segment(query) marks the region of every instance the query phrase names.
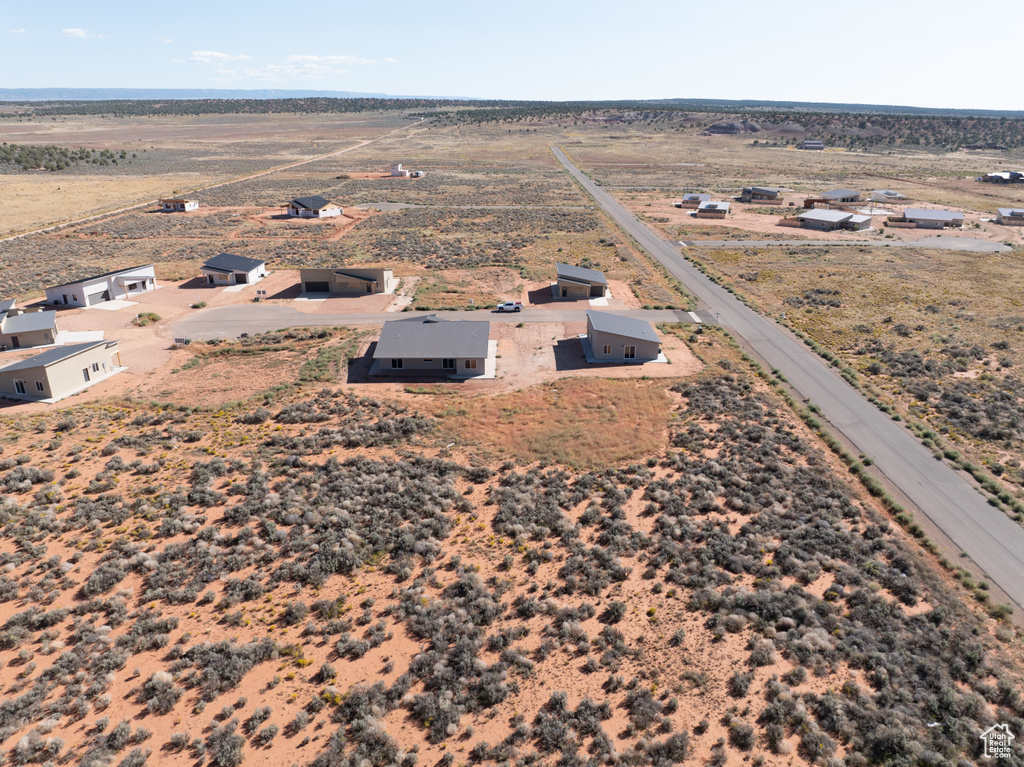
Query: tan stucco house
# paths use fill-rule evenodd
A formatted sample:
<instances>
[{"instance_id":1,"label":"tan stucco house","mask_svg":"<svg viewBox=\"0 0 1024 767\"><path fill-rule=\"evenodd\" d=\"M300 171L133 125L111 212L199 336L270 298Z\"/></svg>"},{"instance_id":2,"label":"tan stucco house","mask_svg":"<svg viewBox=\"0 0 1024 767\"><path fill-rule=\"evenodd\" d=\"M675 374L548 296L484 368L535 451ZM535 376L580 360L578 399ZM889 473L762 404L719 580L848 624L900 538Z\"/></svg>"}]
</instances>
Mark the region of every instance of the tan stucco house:
<instances>
[{"instance_id":1,"label":"tan stucco house","mask_svg":"<svg viewBox=\"0 0 1024 767\"><path fill-rule=\"evenodd\" d=\"M352 294L372 294L393 292L398 282L395 278L392 270L381 268L359 268L338 267L334 268L300 268L300 279L302 292L309 293Z\"/></svg>"},{"instance_id":2,"label":"tan stucco house","mask_svg":"<svg viewBox=\"0 0 1024 767\"><path fill-rule=\"evenodd\" d=\"M449 320L431 314L385 322L373 354L374 361L369 375L398 375L435 374L455 378L493 377L493 363L497 343L489 341L489 321Z\"/></svg>"},{"instance_id":3,"label":"tan stucco house","mask_svg":"<svg viewBox=\"0 0 1024 767\"><path fill-rule=\"evenodd\" d=\"M238 284L253 284L266 276L266 266L264 261L227 253L221 253L205 262L200 269L206 284L226 286Z\"/></svg>"},{"instance_id":4,"label":"tan stucco house","mask_svg":"<svg viewBox=\"0 0 1024 767\"><path fill-rule=\"evenodd\" d=\"M57 342L56 312L52 310L33 309L25 310L16 308L13 300L0 302L0 350L23 348L48 345Z\"/></svg>"},{"instance_id":5,"label":"tan stucco house","mask_svg":"<svg viewBox=\"0 0 1024 767\"><path fill-rule=\"evenodd\" d=\"M600 311L588 310L587 315L587 335L580 337L588 362L596 363L605 362L636 363L648 362L663 359L661 353L661 341L651 324L646 321Z\"/></svg>"},{"instance_id":6,"label":"tan stucco house","mask_svg":"<svg viewBox=\"0 0 1024 767\"><path fill-rule=\"evenodd\" d=\"M573 266L558 262L556 266L556 281L554 288L555 298L578 299L585 299L607 296L609 292L607 279L601 271L577 266Z\"/></svg>"},{"instance_id":7,"label":"tan stucco house","mask_svg":"<svg viewBox=\"0 0 1024 767\"><path fill-rule=\"evenodd\" d=\"M83 390L125 369L121 364L118 340L105 340L55 347L0 369L0 396L13 399L54 402Z\"/></svg>"}]
</instances>

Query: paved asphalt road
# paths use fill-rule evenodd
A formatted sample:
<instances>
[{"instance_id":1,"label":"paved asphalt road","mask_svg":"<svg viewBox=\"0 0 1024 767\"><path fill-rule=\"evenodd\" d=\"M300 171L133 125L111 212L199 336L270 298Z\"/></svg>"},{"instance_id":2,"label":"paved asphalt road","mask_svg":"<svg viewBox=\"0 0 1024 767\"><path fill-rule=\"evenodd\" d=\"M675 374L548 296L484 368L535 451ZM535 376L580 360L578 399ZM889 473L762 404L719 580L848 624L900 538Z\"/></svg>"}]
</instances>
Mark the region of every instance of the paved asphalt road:
<instances>
[{"instance_id":1,"label":"paved asphalt road","mask_svg":"<svg viewBox=\"0 0 1024 767\"><path fill-rule=\"evenodd\" d=\"M826 416L863 453L873 458L880 469L958 546L970 556L1000 588L1020 606L1024 606L1024 528L993 507L989 506L981 494L916 440L907 431L869 403L822 360L782 327L750 309L721 287L712 282L678 254L673 245L661 239L576 168L560 149L553 148L555 156L611 217L688 288L703 303L774 368L779 369L799 393L816 404Z\"/></svg>"},{"instance_id":2,"label":"paved asphalt road","mask_svg":"<svg viewBox=\"0 0 1024 767\"><path fill-rule=\"evenodd\" d=\"M258 304L254 303L218 307L191 314L168 328L167 336L199 340L235 338L242 333L258 333L293 327L320 327L350 325L376 325L391 320L406 319L416 315L412 313L306 313L281 304ZM585 311L577 309L553 309L527 308L519 313L500 312L483 310L431 312L449 319L488 320L494 322L523 323L586 321ZM656 323L694 322L687 311L660 310L613 310L609 313L643 319ZM712 319L707 314L705 320Z\"/></svg>"},{"instance_id":3,"label":"paved asphalt road","mask_svg":"<svg viewBox=\"0 0 1024 767\"><path fill-rule=\"evenodd\" d=\"M838 241L834 240L710 240L686 241L679 243L686 247L724 247L728 248L743 247L798 246L840 246L901 247L923 247L961 251L988 253L1012 251L1011 247L1001 243L973 238L945 237L936 236L913 241L863 240Z\"/></svg>"}]
</instances>

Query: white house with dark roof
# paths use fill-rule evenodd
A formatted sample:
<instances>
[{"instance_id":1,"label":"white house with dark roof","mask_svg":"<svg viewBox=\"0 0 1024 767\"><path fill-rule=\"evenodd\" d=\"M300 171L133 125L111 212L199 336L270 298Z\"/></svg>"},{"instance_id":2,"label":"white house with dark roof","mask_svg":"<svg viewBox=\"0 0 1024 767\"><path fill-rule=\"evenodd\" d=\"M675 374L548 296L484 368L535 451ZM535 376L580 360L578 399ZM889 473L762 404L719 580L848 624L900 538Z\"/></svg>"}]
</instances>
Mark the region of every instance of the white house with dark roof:
<instances>
[{"instance_id":1,"label":"white house with dark roof","mask_svg":"<svg viewBox=\"0 0 1024 767\"><path fill-rule=\"evenodd\" d=\"M586 299L598 297L606 297L609 293L609 286L606 278L602 271L556 262L556 281L552 286L555 298L578 299Z\"/></svg>"},{"instance_id":2,"label":"white house with dark roof","mask_svg":"<svg viewBox=\"0 0 1024 767\"><path fill-rule=\"evenodd\" d=\"M56 312L52 310L32 309L27 310L16 308L13 300L0 302L0 350L24 348L49 345L56 343L57 337Z\"/></svg>"},{"instance_id":3,"label":"white house with dark roof","mask_svg":"<svg viewBox=\"0 0 1024 767\"><path fill-rule=\"evenodd\" d=\"M918 228L941 229L962 227L964 220L963 212L934 209L927 209L905 208L903 212L902 221L913 224Z\"/></svg>"},{"instance_id":4,"label":"white house with dark roof","mask_svg":"<svg viewBox=\"0 0 1024 767\"><path fill-rule=\"evenodd\" d=\"M51 304L87 307L112 300L127 299L135 295L156 289L155 265L145 265L111 272L45 289L46 301Z\"/></svg>"},{"instance_id":5,"label":"white house with dark roof","mask_svg":"<svg viewBox=\"0 0 1024 767\"><path fill-rule=\"evenodd\" d=\"M599 311L589 310L587 314L587 334L579 336L588 363L614 362L627 364L659 361L664 362L668 361L661 352L661 341L651 324L647 321Z\"/></svg>"},{"instance_id":6,"label":"white house with dark roof","mask_svg":"<svg viewBox=\"0 0 1024 767\"><path fill-rule=\"evenodd\" d=\"M316 218L322 218L340 216L343 212L342 206L321 196L309 196L294 199L287 204L288 214L293 217Z\"/></svg>"},{"instance_id":7,"label":"white house with dark roof","mask_svg":"<svg viewBox=\"0 0 1024 767\"><path fill-rule=\"evenodd\" d=\"M55 402L85 389L126 369L121 363L118 340L81 343L52 348L0 369L0 397L32 401Z\"/></svg>"},{"instance_id":8,"label":"white house with dark roof","mask_svg":"<svg viewBox=\"0 0 1024 767\"><path fill-rule=\"evenodd\" d=\"M200 269L206 284L213 285L227 286L239 284L253 284L266 276L266 266L264 261L227 253L222 253L205 262Z\"/></svg>"},{"instance_id":9,"label":"white house with dark roof","mask_svg":"<svg viewBox=\"0 0 1024 767\"><path fill-rule=\"evenodd\" d=\"M449 320L430 314L385 322L373 353L373 362L369 375L392 375L396 376L435 375L461 379L470 378L493 378L495 374L497 342L489 339L490 322L471 320Z\"/></svg>"},{"instance_id":10,"label":"white house with dark roof","mask_svg":"<svg viewBox=\"0 0 1024 767\"><path fill-rule=\"evenodd\" d=\"M841 229L859 231L871 228L872 216L857 214L846 211L814 208L796 217L804 228L820 231L830 231Z\"/></svg>"},{"instance_id":11,"label":"white house with dark roof","mask_svg":"<svg viewBox=\"0 0 1024 767\"><path fill-rule=\"evenodd\" d=\"M163 212L188 212L199 209L199 201L194 199L178 198L166 198L160 200Z\"/></svg>"}]
</instances>

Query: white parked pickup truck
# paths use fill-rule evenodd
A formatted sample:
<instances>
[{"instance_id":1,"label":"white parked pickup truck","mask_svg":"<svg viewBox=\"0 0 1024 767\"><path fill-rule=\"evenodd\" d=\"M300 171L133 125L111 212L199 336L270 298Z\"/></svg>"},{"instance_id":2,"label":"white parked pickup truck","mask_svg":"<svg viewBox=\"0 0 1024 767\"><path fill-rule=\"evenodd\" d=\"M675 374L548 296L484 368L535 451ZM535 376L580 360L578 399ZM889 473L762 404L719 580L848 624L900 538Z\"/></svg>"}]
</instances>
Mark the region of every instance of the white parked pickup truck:
<instances>
[{"instance_id":1,"label":"white parked pickup truck","mask_svg":"<svg viewBox=\"0 0 1024 767\"><path fill-rule=\"evenodd\" d=\"M520 312L523 307L522 303L517 301L509 301L498 304L496 308L498 312L512 311L516 312Z\"/></svg>"}]
</instances>

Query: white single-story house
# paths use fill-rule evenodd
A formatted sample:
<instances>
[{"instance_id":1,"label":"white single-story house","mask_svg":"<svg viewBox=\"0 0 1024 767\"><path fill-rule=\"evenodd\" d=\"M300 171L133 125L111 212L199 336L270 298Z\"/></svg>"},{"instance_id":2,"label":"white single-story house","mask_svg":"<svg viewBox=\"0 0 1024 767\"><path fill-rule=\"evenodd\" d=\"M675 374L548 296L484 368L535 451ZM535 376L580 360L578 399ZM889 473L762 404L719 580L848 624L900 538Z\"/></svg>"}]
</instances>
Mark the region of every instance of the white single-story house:
<instances>
[{"instance_id":1,"label":"white single-story house","mask_svg":"<svg viewBox=\"0 0 1024 767\"><path fill-rule=\"evenodd\" d=\"M204 276L204 283L213 285L253 284L266 276L266 266L264 261L227 253L222 253L205 262L201 268L201 272Z\"/></svg>"},{"instance_id":2,"label":"white single-story house","mask_svg":"<svg viewBox=\"0 0 1024 767\"><path fill-rule=\"evenodd\" d=\"M488 360L496 350L496 342L489 341L489 321L449 320L430 314L385 322L373 354L374 361L370 375L436 374L456 378L468 378L484 376L487 372Z\"/></svg>"},{"instance_id":3,"label":"white single-story house","mask_svg":"<svg viewBox=\"0 0 1024 767\"><path fill-rule=\"evenodd\" d=\"M194 199L176 198L160 199L163 212L188 212L198 209L199 205L199 201Z\"/></svg>"},{"instance_id":4,"label":"white single-story house","mask_svg":"<svg viewBox=\"0 0 1024 767\"><path fill-rule=\"evenodd\" d=\"M45 289L46 302L53 304L86 307L111 300L126 299L138 294L156 289L155 272L154 264L120 270Z\"/></svg>"},{"instance_id":5,"label":"white single-story house","mask_svg":"<svg viewBox=\"0 0 1024 767\"><path fill-rule=\"evenodd\" d=\"M1006 225L1019 226L1024 226L1024 208L999 208L998 211L997 223Z\"/></svg>"},{"instance_id":6,"label":"white single-story house","mask_svg":"<svg viewBox=\"0 0 1024 767\"><path fill-rule=\"evenodd\" d=\"M55 347L0 369L0 396L14 399L53 402L78 392L125 369L121 364L118 340L105 340Z\"/></svg>"},{"instance_id":7,"label":"white single-story house","mask_svg":"<svg viewBox=\"0 0 1024 767\"><path fill-rule=\"evenodd\" d=\"M852 203L861 201L861 193L852 190L842 189L837 189L826 192L821 195L822 198L834 203Z\"/></svg>"},{"instance_id":8,"label":"white single-story house","mask_svg":"<svg viewBox=\"0 0 1024 767\"><path fill-rule=\"evenodd\" d=\"M906 199L906 195L892 190L874 190L869 193L869 199L874 202L891 203L901 202Z\"/></svg>"},{"instance_id":9,"label":"white single-story house","mask_svg":"<svg viewBox=\"0 0 1024 767\"><path fill-rule=\"evenodd\" d=\"M749 203L754 202L779 202L782 193L785 189L776 187L744 187L741 192L740 201Z\"/></svg>"},{"instance_id":10,"label":"white single-story house","mask_svg":"<svg viewBox=\"0 0 1024 767\"><path fill-rule=\"evenodd\" d=\"M340 216L343 212L342 206L338 204L320 196L308 196L294 199L287 204L288 215L293 217L322 218Z\"/></svg>"},{"instance_id":11,"label":"white single-story house","mask_svg":"<svg viewBox=\"0 0 1024 767\"><path fill-rule=\"evenodd\" d=\"M906 222L915 224L917 228L926 228L937 229L962 227L964 220L964 215L960 212L944 210L905 208L902 217Z\"/></svg>"},{"instance_id":12,"label":"white single-story house","mask_svg":"<svg viewBox=\"0 0 1024 767\"><path fill-rule=\"evenodd\" d=\"M700 218L725 218L730 209L730 203L726 201L702 201L699 205L694 216Z\"/></svg>"},{"instance_id":13,"label":"white single-story house","mask_svg":"<svg viewBox=\"0 0 1024 767\"><path fill-rule=\"evenodd\" d=\"M300 278L302 293L357 294L392 293L399 282L395 278L392 270L381 268L359 268L338 267L334 268L300 268Z\"/></svg>"},{"instance_id":14,"label":"white single-story house","mask_svg":"<svg viewBox=\"0 0 1024 767\"><path fill-rule=\"evenodd\" d=\"M683 195L680 202L674 204L675 207L682 208L695 209L703 202L709 201L712 198L710 194L689 193Z\"/></svg>"},{"instance_id":15,"label":"white single-story house","mask_svg":"<svg viewBox=\"0 0 1024 767\"><path fill-rule=\"evenodd\" d=\"M832 231L838 229L844 229L857 231L871 228L872 216L856 214L845 211L816 208L800 214L796 217L804 228L812 229L820 231Z\"/></svg>"},{"instance_id":16,"label":"white single-story house","mask_svg":"<svg viewBox=\"0 0 1024 767\"><path fill-rule=\"evenodd\" d=\"M23 348L48 345L57 342L56 312L52 310L32 309L26 310L16 308L13 300L0 302L0 350Z\"/></svg>"},{"instance_id":17,"label":"white single-story house","mask_svg":"<svg viewBox=\"0 0 1024 767\"><path fill-rule=\"evenodd\" d=\"M397 164L391 168L390 175L393 177L404 177L406 178L410 176L410 171L403 169L402 164Z\"/></svg>"},{"instance_id":18,"label":"white single-story house","mask_svg":"<svg viewBox=\"0 0 1024 767\"><path fill-rule=\"evenodd\" d=\"M661 341L651 324L646 321L598 311L591 310L587 311L587 335L581 337L588 362L609 362L638 363L658 360L661 355Z\"/></svg>"},{"instance_id":19,"label":"white single-story house","mask_svg":"<svg viewBox=\"0 0 1024 767\"><path fill-rule=\"evenodd\" d=\"M605 275L600 271L556 262L556 270L555 297L559 298L578 299L597 297L603 297L608 295L608 284Z\"/></svg>"}]
</instances>

